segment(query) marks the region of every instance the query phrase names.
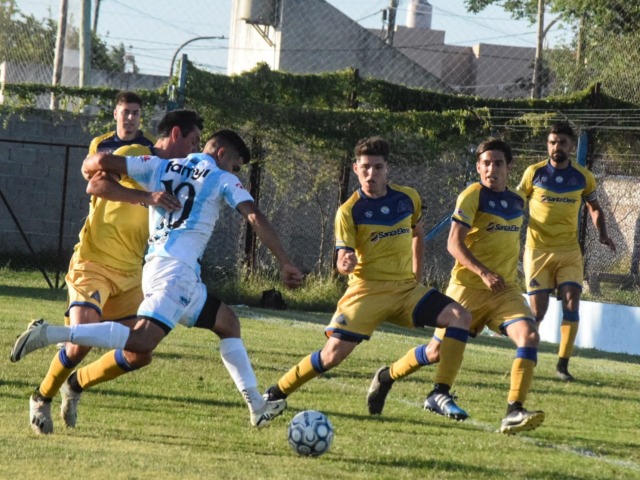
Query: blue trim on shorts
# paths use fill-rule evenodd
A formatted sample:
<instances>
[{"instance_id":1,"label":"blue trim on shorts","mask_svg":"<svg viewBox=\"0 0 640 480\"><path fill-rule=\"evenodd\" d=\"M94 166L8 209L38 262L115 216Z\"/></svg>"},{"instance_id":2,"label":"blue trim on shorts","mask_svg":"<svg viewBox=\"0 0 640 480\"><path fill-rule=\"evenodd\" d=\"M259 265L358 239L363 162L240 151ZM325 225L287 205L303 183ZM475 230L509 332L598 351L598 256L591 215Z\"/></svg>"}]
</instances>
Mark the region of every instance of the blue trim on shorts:
<instances>
[{"instance_id":1,"label":"blue trim on shorts","mask_svg":"<svg viewBox=\"0 0 640 480\"><path fill-rule=\"evenodd\" d=\"M564 282L556 286L559 291L563 286L574 286L578 288L581 292L583 290L583 286L580 284L576 282L571 281L565 282Z\"/></svg>"},{"instance_id":2,"label":"blue trim on shorts","mask_svg":"<svg viewBox=\"0 0 640 480\"><path fill-rule=\"evenodd\" d=\"M533 361L537 365L537 353L538 349L535 347L518 347L516 350L516 358L519 358Z\"/></svg>"},{"instance_id":3,"label":"blue trim on shorts","mask_svg":"<svg viewBox=\"0 0 640 480\"><path fill-rule=\"evenodd\" d=\"M78 306L83 307L88 307L93 308L102 318L102 311L99 307L92 303L86 302L72 302L64 314L64 316L69 317L69 313L72 307Z\"/></svg>"},{"instance_id":4,"label":"blue trim on shorts","mask_svg":"<svg viewBox=\"0 0 640 480\"><path fill-rule=\"evenodd\" d=\"M573 322L579 322L580 318L579 317L579 311L574 311L576 312L565 310L563 308L563 316L562 320L564 321Z\"/></svg>"},{"instance_id":5,"label":"blue trim on shorts","mask_svg":"<svg viewBox=\"0 0 640 480\"><path fill-rule=\"evenodd\" d=\"M546 293L550 294L550 293L554 292L555 289L538 289L540 290L536 290L528 292L527 293L529 296L538 294L542 293Z\"/></svg>"},{"instance_id":6,"label":"blue trim on shorts","mask_svg":"<svg viewBox=\"0 0 640 480\"><path fill-rule=\"evenodd\" d=\"M427 357L427 346L428 345L424 344L417 347L416 346L415 353L415 357L418 364L425 366L430 365L430 363Z\"/></svg>"},{"instance_id":7,"label":"blue trim on shorts","mask_svg":"<svg viewBox=\"0 0 640 480\"><path fill-rule=\"evenodd\" d=\"M75 362L69 359L66 353L66 350L64 346L59 350L58 357L58 358L61 363L64 367L68 369L72 369L76 367L80 362L80 361Z\"/></svg>"},{"instance_id":8,"label":"blue trim on shorts","mask_svg":"<svg viewBox=\"0 0 640 480\"><path fill-rule=\"evenodd\" d=\"M455 327L447 327L445 333L444 337L452 338L466 344L469 334L468 330L463 329Z\"/></svg>"},{"instance_id":9,"label":"blue trim on shorts","mask_svg":"<svg viewBox=\"0 0 640 480\"><path fill-rule=\"evenodd\" d=\"M518 317L520 318L515 318L502 323L499 327L503 335L507 336L506 329L509 326L515 323L522 321L526 321L530 323L534 328L536 324L535 319L528 317Z\"/></svg>"},{"instance_id":10,"label":"blue trim on shorts","mask_svg":"<svg viewBox=\"0 0 640 480\"><path fill-rule=\"evenodd\" d=\"M360 343L365 340L369 340L370 336L359 334L336 328L332 327L327 327L325 330L325 335L328 337L333 337L342 340L351 342Z\"/></svg>"},{"instance_id":11,"label":"blue trim on shorts","mask_svg":"<svg viewBox=\"0 0 640 480\"><path fill-rule=\"evenodd\" d=\"M123 350L122 349L119 349L115 350L115 356L116 364L123 370L127 372L133 371L137 369L137 367L132 367L129 363L124 356Z\"/></svg>"},{"instance_id":12,"label":"blue trim on shorts","mask_svg":"<svg viewBox=\"0 0 640 480\"><path fill-rule=\"evenodd\" d=\"M311 362L312 366L316 372L320 373L324 373L328 370L324 368L322 364L321 357L321 350L320 350L313 352L311 355Z\"/></svg>"}]
</instances>

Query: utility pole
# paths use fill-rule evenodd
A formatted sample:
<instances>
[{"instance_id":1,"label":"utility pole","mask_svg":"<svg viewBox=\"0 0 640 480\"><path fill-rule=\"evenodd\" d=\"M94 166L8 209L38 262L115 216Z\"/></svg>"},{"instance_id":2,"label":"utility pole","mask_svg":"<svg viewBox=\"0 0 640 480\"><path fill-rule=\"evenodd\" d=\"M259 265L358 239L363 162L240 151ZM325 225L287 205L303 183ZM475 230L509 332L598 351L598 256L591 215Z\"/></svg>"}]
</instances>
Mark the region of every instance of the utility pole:
<instances>
[{"instance_id":1,"label":"utility pole","mask_svg":"<svg viewBox=\"0 0 640 480\"><path fill-rule=\"evenodd\" d=\"M68 0L60 0L60 8L58 28L57 32L52 82L52 86L58 86L61 80L64 56L64 52L66 32L68 5ZM58 106L58 100L55 94L52 91L51 95L50 110L57 110Z\"/></svg>"},{"instance_id":2,"label":"utility pole","mask_svg":"<svg viewBox=\"0 0 640 480\"><path fill-rule=\"evenodd\" d=\"M92 31L94 35L97 35L97 30L99 14L101 0L94 0L95 4L95 9L94 13Z\"/></svg>"},{"instance_id":3,"label":"utility pole","mask_svg":"<svg viewBox=\"0 0 640 480\"><path fill-rule=\"evenodd\" d=\"M531 92L531 98L534 99L540 98L541 92L541 75L543 51L544 29L544 16L545 0L538 0L537 24L538 26L536 51L535 56Z\"/></svg>"},{"instance_id":4,"label":"utility pole","mask_svg":"<svg viewBox=\"0 0 640 480\"><path fill-rule=\"evenodd\" d=\"M91 0L82 0L81 9L81 17L79 37L80 71L79 69L79 86L82 87L89 86L91 75L91 46L92 42L90 26L91 22Z\"/></svg>"},{"instance_id":5,"label":"utility pole","mask_svg":"<svg viewBox=\"0 0 640 480\"><path fill-rule=\"evenodd\" d=\"M388 16L387 31L385 41L388 45L393 45L393 39L395 30L396 16L399 0L390 0L390 5L388 9Z\"/></svg>"}]
</instances>

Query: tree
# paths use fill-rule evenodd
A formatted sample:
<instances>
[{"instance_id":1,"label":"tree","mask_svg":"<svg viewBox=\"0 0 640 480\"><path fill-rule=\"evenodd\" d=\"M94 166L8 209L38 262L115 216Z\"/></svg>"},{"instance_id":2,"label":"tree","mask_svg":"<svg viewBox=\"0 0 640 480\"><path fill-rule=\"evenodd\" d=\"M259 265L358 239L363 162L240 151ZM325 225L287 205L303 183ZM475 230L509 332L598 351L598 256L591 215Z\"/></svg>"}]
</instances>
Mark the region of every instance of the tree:
<instances>
[{"instance_id":1,"label":"tree","mask_svg":"<svg viewBox=\"0 0 640 480\"><path fill-rule=\"evenodd\" d=\"M53 62L53 57L55 44L56 26L51 18L40 22L33 16L27 16L20 12L16 5L15 0L0 0L0 61L8 61L24 63L33 62L34 59L39 59L38 63Z\"/></svg>"},{"instance_id":2,"label":"tree","mask_svg":"<svg viewBox=\"0 0 640 480\"><path fill-rule=\"evenodd\" d=\"M50 18L39 21L32 15L25 15L19 9L15 0L0 0L0 62L5 61L52 65L54 60L55 44L57 29L57 22ZM131 56L125 51L124 43L114 47L110 47L98 36L92 34L91 57L91 68L114 72L124 72L128 64L133 64L133 72L137 74L138 68ZM66 46L70 49L77 49L79 44L79 30L70 25L67 30Z\"/></svg>"},{"instance_id":3,"label":"tree","mask_svg":"<svg viewBox=\"0 0 640 480\"><path fill-rule=\"evenodd\" d=\"M602 83L612 94L629 99L629 91L637 93L630 99L640 103L640 80L637 74L637 52L640 45L640 2L623 0L546 0L548 12L573 29L573 37L566 45L558 45L552 51L547 52L548 60L546 64L553 79L554 88L553 93L569 93L597 81ZM500 5L516 19L528 19L533 25L536 17L537 0L465 0L465 5L468 11L477 13L490 5ZM630 86L628 81L637 82Z\"/></svg>"}]
</instances>

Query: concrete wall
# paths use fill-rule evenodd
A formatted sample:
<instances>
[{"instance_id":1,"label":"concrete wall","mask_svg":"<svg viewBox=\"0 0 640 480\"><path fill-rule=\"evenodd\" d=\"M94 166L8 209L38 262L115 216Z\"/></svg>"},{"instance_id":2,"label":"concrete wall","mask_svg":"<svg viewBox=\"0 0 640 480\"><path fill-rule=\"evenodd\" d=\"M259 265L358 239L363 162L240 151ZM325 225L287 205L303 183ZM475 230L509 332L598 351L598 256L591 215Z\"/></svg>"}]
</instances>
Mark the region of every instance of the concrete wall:
<instances>
[{"instance_id":1,"label":"concrete wall","mask_svg":"<svg viewBox=\"0 0 640 480\"><path fill-rule=\"evenodd\" d=\"M592 348L608 352L640 355L640 307L635 307L611 304L607 304L585 301L580 301L580 325L576 339L575 346L583 348ZM558 343L560 339L560 327L562 320L562 313L561 302L551 299L548 311L539 329L542 342Z\"/></svg>"},{"instance_id":2,"label":"concrete wall","mask_svg":"<svg viewBox=\"0 0 640 480\"><path fill-rule=\"evenodd\" d=\"M80 166L92 136L87 128L88 119L47 112L40 112L24 120L15 115L8 118L0 116L0 139L9 141L0 141L0 188L31 243L36 251L50 251L57 248L60 229L62 227L63 248L69 251L75 242L83 220L87 213L89 196L84 193L85 183L80 173ZM0 251L28 252L26 245L5 206L0 204ZM63 202L66 202L64 220L60 223ZM63 186L65 182L65 167L67 188L66 194L63 199ZM47 143L68 145L70 147L45 145Z\"/></svg>"}]
</instances>

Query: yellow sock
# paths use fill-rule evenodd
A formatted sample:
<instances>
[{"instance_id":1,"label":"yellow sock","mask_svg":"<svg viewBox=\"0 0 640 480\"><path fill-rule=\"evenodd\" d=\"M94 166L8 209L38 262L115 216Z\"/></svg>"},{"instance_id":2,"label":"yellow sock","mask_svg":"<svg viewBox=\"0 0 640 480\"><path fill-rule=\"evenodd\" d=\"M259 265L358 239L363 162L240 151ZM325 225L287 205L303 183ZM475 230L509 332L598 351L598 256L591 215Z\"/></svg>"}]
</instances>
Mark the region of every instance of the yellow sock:
<instances>
[{"instance_id":1,"label":"yellow sock","mask_svg":"<svg viewBox=\"0 0 640 480\"><path fill-rule=\"evenodd\" d=\"M558 356L562 358L570 358L573 352L576 335L578 330L579 322L575 321L571 321L563 320L560 329L561 333L561 337L559 349Z\"/></svg>"},{"instance_id":2,"label":"yellow sock","mask_svg":"<svg viewBox=\"0 0 640 480\"><path fill-rule=\"evenodd\" d=\"M88 388L93 386L116 378L130 371L121 367L118 363L116 357L116 351L113 350L103 355L101 358L88 365L77 370L77 376L78 384L84 389Z\"/></svg>"},{"instance_id":3,"label":"yellow sock","mask_svg":"<svg viewBox=\"0 0 640 480\"><path fill-rule=\"evenodd\" d=\"M434 380L434 383L452 386L460 369L468 336L468 331L459 328L449 327L446 331L440 347L440 359Z\"/></svg>"},{"instance_id":4,"label":"yellow sock","mask_svg":"<svg viewBox=\"0 0 640 480\"><path fill-rule=\"evenodd\" d=\"M411 349L404 356L393 363L390 367L390 377L394 380L410 375L419 369L423 366L429 364L426 360L426 345L421 345Z\"/></svg>"},{"instance_id":5,"label":"yellow sock","mask_svg":"<svg viewBox=\"0 0 640 480\"><path fill-rule=\"evenodd\" d=\"M46 398L53 398L58 392L61 386L73 371L73 367L67 368L63 365L60 359L60 352L57 352L51 363L48 372L39 387L40 396L41 395Z\"/></svg>"},{"instance_id":6,"label":"yellow sock","mask_svg":"<svg viewBox=\"0 0 640 480\"><path fill-rule=\"evenodd\" d=\"M284 394L289 395L310 380L318 376L326 370L322 366L320 359L320 351L316 351L303 359L295 366L291 368L288 372L279 379L278 383L278 387Z\"/></svg>"},{"instance_id":7,"label":"yellow sock","mask_svg":"<svg viewBox=\"0 0 640 480\"><path fill-rule=\"evenodd\" d=\"M532 382L535 363L533 360L522 358L515 358L512 364L510 389L508 396L508 403L517 402L524 404Z\"/></svg>"}]
</instances>

